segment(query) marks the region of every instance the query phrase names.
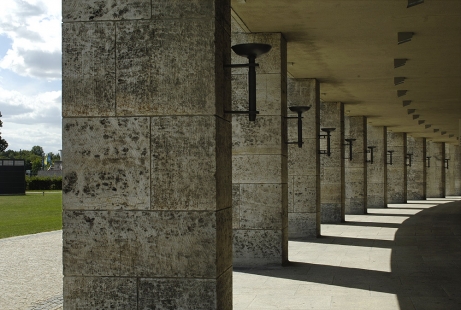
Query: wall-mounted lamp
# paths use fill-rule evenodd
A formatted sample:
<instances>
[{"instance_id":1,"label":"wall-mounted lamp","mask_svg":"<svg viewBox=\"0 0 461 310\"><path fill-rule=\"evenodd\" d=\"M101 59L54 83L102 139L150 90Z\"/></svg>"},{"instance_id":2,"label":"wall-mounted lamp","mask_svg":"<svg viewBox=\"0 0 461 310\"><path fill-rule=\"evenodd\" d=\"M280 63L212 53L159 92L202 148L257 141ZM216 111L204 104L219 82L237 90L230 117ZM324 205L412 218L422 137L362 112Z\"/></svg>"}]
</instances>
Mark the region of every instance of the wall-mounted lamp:
<instances>
[{"instance_id":1,"label":"wall-mounted lamp","mask_svg":"<svg viewBox=\"0 0 461 310\"><path fill-rule=\"evenodd\" d=\"M352 160L353 158L352 149L353 145L353 141L356 141L356 139L349 138L344 140L348 143L344 144L345 146L349 146L349 157L344 159L347 159Z\"/></svg>"},{"instance_id":2,"label":"wall-mounted lamp","mask_svg":"<svg viewBox=\"0 0 461 310\"><path fill-rule=\"evenodd\" d=\"M428 156L426 158L426 167L430 167L430 158L432 157Z\"/></svg>"},{"instance_id":3,"label":"wall-mounted lamp","mask_svg":"<svg viewBox=\"0 0 461 310\"><path fill-rule=\"evenodd\" d=\"M412 38L414 34L413 32L398 32L398 44L402 44L411 41Z\"/></svg>"},{"instance_id":4,"label":"wall-mounted lamp","mask_svg":"<svg viewBox=\"0 0 461 310\"><path fill-rule=\"evenodd\" d=\"M326 138L327 140L327 150L319 150L319 154L325 154L328 156L332 155L331 154L331 149L330 142L331 132L335 130L337 128L321 128L321 131L326 132L326 134L321 134L320 133L319 138L324 139Z\"/></svg>"},{"instance_id":5,"label":"wall-mounted lamp","mask_svg":"<svg viewBox=\"0 0 461 310\"><path fill-rule=\"evenodd\" d=\"M445 168L448 169L449 169L449 164L448 166L449 159L445 159L444 162L445 160Z\"/></svg>"},{"instance_id":6,"label":"wall-mounted lamp","mask_svg":"<svg viewBox=\"0 0 461 310\"><path fill-rule=\"evenodd\" d=\"M366 162L370 162L368 163L373 164L373 156L374 148L375 150L376 146L368 146L367 154L370 154L370 159L368 160L367 158Z\"/></svg>"},{"instance_id":7,"label":"wall-mounted lamp","mask_svg":"<svg viewBox=\"0 0 461 310\"><path fill-rule=\"evenodd\" d=\"M413 154L411 153L407 153L406 160L406 166L407 166L411 167L412 163L412 158Z\"/></svg>"},{"instance_id":8,"label":"wall-mounted lamp","mask_svg":"<svg viewBox=\"0 0 461 310\"><path fill-rule=\"evenodd\" d=\"M238 114L249 114L249 120L254 122L256 118L256 114L260 113L256 109L256 72L255 67L260 65L255 63L255 59L260 56L270 51L272 45L257 43L249 43L247 44L239 44L232 46L233 51L238 55L244 57L248 58L249 61L248 64L233 64L225 65L225 67L237 68L248 67L249 69L248 77L249 89L249 111L225 111L225 113Z\"/></svg>"},{"instance_id":9,"label":"wall-mounted lamp","mask_svg":"<svg viewBox=\"0 0 461 310\"><path fill-rule=\"evenodd\" d=\"M407 8L409 8L416 5L424 3L424 0L408 0L408 3Z\"/></svg>"},{"instance_id":10,"label":"wall-mounted lamp","mask_svg":"<svg viewBox=\"0 0 461 310\"><path fill-rule=\"evenodd\" d=\"M302 148L303 141L302 136L302 113L308 111L310 108L310 106L293 106L288 108L293 112L297 112L299 114L295 117L286 117L286 119L297 119L298 121L298 141L294 142L285 142L288 144L298 144L298 148Z\"/></svg>"},{"instance_id":11,"label":"wall-mounted lamp","mask_svg":"<svg viewBox=\"0 0 461 310\"><path fill-rule=\"evenodd\" d=\"M387 155L389 156L389 160L390 161L386 162L386 164L391 165L393 165L393 152L394 152L393 150L389 150L388 152L387 150Z\"/></svg>"},{"instance_id":12,"label":"wall-mounted lamp","mask_svg":"<svg viewBox=\"0 0 461 310\"><path fill-rule=\"evenodd\" d=\"M406 79L406 77L394 77L394 85L398 85L403 84Z\"/></svg>"}]
</instances>

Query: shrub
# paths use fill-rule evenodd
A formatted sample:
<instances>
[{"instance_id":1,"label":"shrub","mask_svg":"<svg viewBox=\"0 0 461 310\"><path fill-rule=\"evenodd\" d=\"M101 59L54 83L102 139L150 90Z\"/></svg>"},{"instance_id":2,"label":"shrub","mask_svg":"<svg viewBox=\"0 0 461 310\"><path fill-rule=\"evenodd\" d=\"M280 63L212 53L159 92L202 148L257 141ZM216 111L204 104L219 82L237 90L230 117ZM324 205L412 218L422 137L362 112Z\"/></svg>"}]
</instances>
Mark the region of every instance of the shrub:
<instances>
[{"instance_id":1,"label":"shrub","mask_svg":"<svg viewBox=\"0 0 461 310\"><path fill-rule=\"evenodd\" d=\"M26 177L26 190L61 190L62 188L62 177L41 177L33 176L31 177Z\"/></svg>"}]
</instances>

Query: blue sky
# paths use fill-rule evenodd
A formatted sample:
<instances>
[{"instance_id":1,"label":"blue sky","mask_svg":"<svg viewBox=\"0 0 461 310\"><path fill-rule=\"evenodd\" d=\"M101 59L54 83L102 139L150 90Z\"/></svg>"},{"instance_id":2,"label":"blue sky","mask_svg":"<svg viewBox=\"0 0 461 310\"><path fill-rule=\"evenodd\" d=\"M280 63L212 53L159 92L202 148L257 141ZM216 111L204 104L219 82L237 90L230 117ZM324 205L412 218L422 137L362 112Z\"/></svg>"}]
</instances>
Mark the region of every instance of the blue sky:
<instances>
[{"instance_id":1,"label":"blue sky","mask_svg":"<svg viewBox=\"0 0 461 310\"><path fill-rule=\"evenodd\" d=\"M15 150L25 149L30 150L35 144L43 147L46 153L51 152L56 153L61 147L61 15L61 0L1 0L0 21L0 111L2 115L3 126L0 130L2 136L9 144L8 149Z\"/></svg>"}]
</instances>

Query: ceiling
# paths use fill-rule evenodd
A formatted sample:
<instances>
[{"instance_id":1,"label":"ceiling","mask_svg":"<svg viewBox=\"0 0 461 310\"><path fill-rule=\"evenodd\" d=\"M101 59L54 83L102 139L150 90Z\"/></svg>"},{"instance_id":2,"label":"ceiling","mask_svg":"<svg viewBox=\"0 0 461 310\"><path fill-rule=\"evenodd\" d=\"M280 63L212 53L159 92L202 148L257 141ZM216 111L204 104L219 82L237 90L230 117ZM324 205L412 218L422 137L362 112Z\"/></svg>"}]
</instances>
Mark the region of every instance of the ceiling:
<instances>
[{"instance_id":1,"label":"ceiling","mask_svg":"<svg viewBox=\"0 0 461 310\"><path fill-rule=\"evenodd\" d=\"M362 115L368 117L368 122L375 126L388 126L388 131L405 132L414 137L425 137L432 141L456 143L460 133L461 113L461 0L425 0L422 4L407 8L407 0L232 0L233 17L250 32L281 32L287 40L288 74L295 78L317 78L321 83L321 100L328 102L344 102L346 114L351 116ZM397 32L414 32L411 42L397 44ZM407 59L406 65L394 69L394 60L398 58ZM394 85L394 77L406 77L404 84ZM407 90L407 95L397 97L397 90ZM410 105L404 106L403 100L411 100ZM410 115L408 109L416 109Z\"/></svg>"}]
</instances>

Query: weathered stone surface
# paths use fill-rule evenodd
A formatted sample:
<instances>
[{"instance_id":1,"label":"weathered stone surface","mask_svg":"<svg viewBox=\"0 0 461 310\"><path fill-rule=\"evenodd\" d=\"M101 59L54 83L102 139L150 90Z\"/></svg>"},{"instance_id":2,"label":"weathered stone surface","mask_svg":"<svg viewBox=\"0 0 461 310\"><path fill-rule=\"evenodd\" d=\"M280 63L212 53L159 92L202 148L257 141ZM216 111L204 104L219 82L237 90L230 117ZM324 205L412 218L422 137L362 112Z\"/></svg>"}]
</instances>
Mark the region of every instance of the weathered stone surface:
<instances>
[{"instance_id":1,"label":"weathered stone surface","mask_svg":"<svg viewBox=\"0 0 461 310\"><path fill-rule=\"evenodd\" d=\"M233 183L287 183L286 164L286 157L278 155L232 155L232 172Z\"/></svg>"},{"instance_id":2,"label":"weathered stone surface","mask_svg":"<svg viewBox=\"0 0 461 310\"><path fill-rule=\"evenodd\" d=\"M329 224L333 224L338 223L342 221L341 214L341 209L342 207L340 203L324 203L322 200L321 207L321 223Z\"/></svg>"},{"instance_id":3,"label":"weathered stone surface","mask_svg":"<svg viewBox=\"0 0 461 310\"><path fill-rule=\"evenodd\" d=\"M319 175L320 157L319 157L317 144L311 139L304 139L304 144L302 148L300 148L296 145L290 145L288 155L288 167L290 175ZM319 164L315 165L318 160Z\"/></svg>"},{"instance_id":4,"label":"weathered stone surface","mask_svg":"<svg viewBox=\"0 0 461 310\"><path fill-rule=\"evenodd\" d=\"M63 206L65 210L77 209L84 210L99 209L103 210L126 209L150 209L150 183L149 160L150 156L149 139L149 119L140 117L130 118L64 118L63 123L63 155L68 161L63 170Z\"/></svg>"},{"instance_id":5,"label":"weathered stone surface","mask_svg":"<svg viewBox=\"0 0 461 310\"><path fill-rule=\"evenodd\" d=\"M233 237L234 241L233 243L234 253L233 266L236 267L261 266L266 265L279 265L284 263L282 249L283 238L281 230L247 230L242 229L238 230L234 230Z\"/></svg>"},{"instance_id":6,"label":"weathered stone surface","mask_svg":"<svg viewBox=\"0 0 461 310\"><path fill-rule=\"evenodd\" d=\"M149 19L151 16L151 1L147 0L113 0L107 1L85 0L62 0L62 14L64 22L79 21L91 21L110 20L133 19Z\"/></svg>"},{"instance_id":7,"label":"weathered stone surface","mask_svg":"<svg viewBox=\"0 0 461 310\"><path fill-rule=\"evenodd\" d=\"M373 163L367 161L367 208L378 208L387 207L387 167L386 163L387 145L387 131L386 127L375 127L367 124L367 146L374 146L373 155ZM367 154L367 160L371 160L371 154Z\"/></svg>"},{"instance_id":8,"label":"weathered stone surface","mask_svg":"<svg viewBox=\"0 0 461 310\"><path fill-rule=\"evenodd\" d=\"M226 208L231 205L230 196L231 180L230 175L225 173L226 169L230 169L231 158L230 143L230 134L231 126L229 122L213 116L196 116L192 117L171 116L169 117L153 117L151 126L152 134L152 209L159 210L208 210Z\"/></svg>"},{"instance_id":9,"label":"weathered stone surface","mask_svg":"<svg viewBox=\"0 0 461 310\"><path fill-rule=\"evenodd\" d=\"M294 180L292 192L293 192L293 212L303 212L314 213L318 212L319 197L318 193L320 188L320 184L317 184L318 180L318 176L314 175L310 176L293 176Z\"/></svg>"},{"instance_id":10,"label":"weathered stone surface","mask_svg":"<svg viewBox=\"0 0 461 310\"><path fill-rule=\"evenodd\" d=\"M215 62L216 54L215 39L225 41L225 37L216 36L216 34L228 35L216 30L216 23L214 19L173 19L171 20L136 21L128 21L117 23L117 114L124 115L223 115L223 107L215 91L217 85L209 82L214 80L216 66ZM167 67L169 74L162 74Z\"/></svg>"},{"instance_id":11,"label":"weathered stone surface","mask_svg":"<svg viewBox=\"0 0 461 310\"><path fill-rule=\"evenodd\" d=\"M445 169L444 164L445 152L445 148L444 143L431 142L427 142L427 156L430 156L430 167L426 167L427 197L436 198L441 198L445 197Z\"/></svg>"},{"instance_id":12,"label":"weathered stone surface","mask_svg":"<svg viewBox=\"0 0 461 310\"><path fill-rule=\"evenodd\" d=\"M137 279L125 277L123 278L117 277L72 277L68 276L64 277L63 294L64 300L63 309L137 309Z\"/></svg>"},{"instance_id":13,"label":"weathered stone surface","mask_svg":"<svg viewBox=\"0 0 461 310\"><path fill-rule=\"evenodd\" d=\"M288 228L290 238L301 238L316 237L320 236L319 231L320 233L320 223L321 221L320 216L320 212L314 213L305 213L297 212L295 213L289 213L288 216L289 225Z\"/></svg>"},{"instance_id":14,"label":"weathered stone surface","mask_svg":"<svg viewBox=\"0 0 461 310\"><path fill-rule=\"evenodd\" d=\"M63 71L62 78L63 98L62 109L63 117L72 116L115 116L115 26L111 23L70 23L68 24L63 24L62 61Z\"/></svg>"},{"instance_id":15,"label":"weathered stone surface","mask_svg":"<svg viewBox=\"0 0 461 310\"><path fill-rule=\"evenodd\" d=\"M232 265L230 249L231 235L231 208L216 212L129 211L63 211L63 250L64 276L115 276L158 277L215 277ZM222 231L215 231L218 224Z\"/></svg>"},{"instance_id":16,"label":"weathered stone surface","mask_svg":"<svg viewBox=\"0 0 461 310\"><path fill-rule=\"evenodd\" d=\"M406 164L407 150L407 137L406 133L387 132L387 151L393 151L392 156L392 165L391 163L390 155L387 156L387 203L393 204L396 203L407 203L407 168Z\"/></svg>"}]
</instances>

